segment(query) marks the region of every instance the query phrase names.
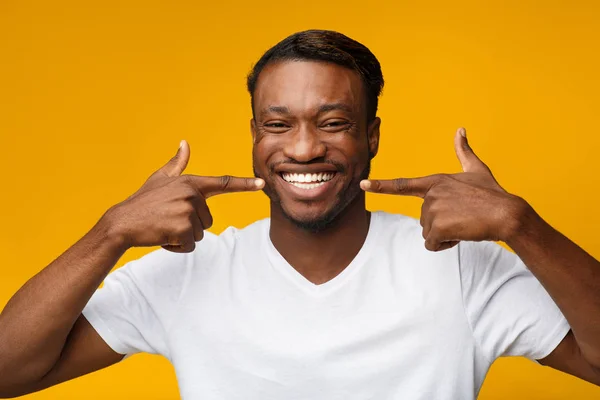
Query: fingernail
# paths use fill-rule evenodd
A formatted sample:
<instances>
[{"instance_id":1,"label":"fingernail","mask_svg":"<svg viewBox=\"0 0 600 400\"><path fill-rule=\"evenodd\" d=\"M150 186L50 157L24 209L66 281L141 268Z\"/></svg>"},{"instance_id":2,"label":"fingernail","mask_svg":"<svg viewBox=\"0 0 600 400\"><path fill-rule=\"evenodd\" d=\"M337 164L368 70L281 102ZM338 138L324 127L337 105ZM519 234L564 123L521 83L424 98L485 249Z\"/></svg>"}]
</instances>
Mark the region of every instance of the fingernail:
<instances>
[{"instance_id":1,"label":"fingernail","mask_svg":"<svg viewBox=\"0 0 600 400\"><path fill-rule=\"evenodd\" d=\"M180 143L179 148L181 149L184 145L185 140L181 140Z\"/></svg>"},{"instance_id":2,"label":"fingernail","mask_svg":"<svg viewBox=\"0 0 600 400\"><path fill-rule=\"evenodd\" d=\"M364 180L360 182L360 186L365 190L366 190L370 189L371 185L371 182L367 180Z\"/></svg>"},{"instance_id":3,"label":"fingernail","mask_svg":"<svg viewBox=\"0 0 600 400\"><path fill-rule=\"evenodd\" d=\"M255 182L256 187L258 187L258 188L262 187L262 186L264 182L263 180L259 178L260 179L256 179Z\"/></svg>"},{"instance_id":4,"label":"fingernail","mask_svg":"<svg viewBox=\"0 0 600 400\"><path fill-rule=\"evenodd\" d=\"M458 130L458 132L461 136L466 137L466 131L464 127L460 127Z\"/></svg>"}]
</instances>

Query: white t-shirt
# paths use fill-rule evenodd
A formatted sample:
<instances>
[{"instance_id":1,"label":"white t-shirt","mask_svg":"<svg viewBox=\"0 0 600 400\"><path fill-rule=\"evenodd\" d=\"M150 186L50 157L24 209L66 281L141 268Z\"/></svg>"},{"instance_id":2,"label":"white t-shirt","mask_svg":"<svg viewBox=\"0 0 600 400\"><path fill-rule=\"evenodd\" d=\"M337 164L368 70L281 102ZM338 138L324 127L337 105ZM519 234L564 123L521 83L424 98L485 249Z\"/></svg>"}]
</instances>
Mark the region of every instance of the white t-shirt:
<instances>
[{"instance_id":1,"label":"white t-shirt","mask_svg":"<svg viewBox=\"0 0 600 400\"><path fill-rule=\"evenodd\" d=\"M499 356L519 355L534 359L546 357L570 330L567 322L545 290L518 257L494 243L463 242L449 250L434 253L425 249L419 222L404 216L375 212L372 217L366 241L354 260L336 277L321 285L312 284L285 261L269 239L269 218L242 229L229 228L219 235L207 233L194 252L181 254L160 249L130 263L110 274L82 313L112 349L125 355L140 352L162 354L173 363L183 400L247 400L462 399L474 399L492 362Z\"/></svg>"}]
</instances>

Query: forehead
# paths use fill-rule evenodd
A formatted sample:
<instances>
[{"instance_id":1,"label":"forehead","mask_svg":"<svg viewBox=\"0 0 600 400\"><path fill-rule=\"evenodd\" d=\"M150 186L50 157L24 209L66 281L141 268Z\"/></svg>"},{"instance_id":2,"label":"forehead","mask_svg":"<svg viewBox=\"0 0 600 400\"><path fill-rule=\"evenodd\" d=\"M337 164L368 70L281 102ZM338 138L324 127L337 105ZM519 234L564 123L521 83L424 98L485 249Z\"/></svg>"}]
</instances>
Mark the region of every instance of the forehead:
<instances>
[{"instance_id":1,"label":"forehead","mask_svg":"<svg viewBox=\"0 0 600 400\"><path fill-rule=\"evenodd\" d=\"M254 92L254 106L257 113L269 107L287 107L293 113L311 112L326 104L342 103L358 114L364 107L365 98L363 90L363 83L358 73L352 70L332 63L309 61L285 61L267 65L261 72Z\"/></svg>"}]
</instances>

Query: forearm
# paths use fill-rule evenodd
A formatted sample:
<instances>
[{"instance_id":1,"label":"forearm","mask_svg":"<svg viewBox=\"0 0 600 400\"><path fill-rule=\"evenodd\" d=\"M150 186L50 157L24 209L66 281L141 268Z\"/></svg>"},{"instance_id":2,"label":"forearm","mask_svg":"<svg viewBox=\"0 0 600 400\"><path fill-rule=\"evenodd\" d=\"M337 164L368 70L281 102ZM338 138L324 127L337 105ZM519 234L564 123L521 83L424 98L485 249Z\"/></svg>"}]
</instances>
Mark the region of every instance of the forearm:
<instances>
[{"instance_id":1,"label":"forearm","mask_svg":"<svg viewBox=\"0 0 600 400\"><path fill-rule=\"evenodd\" d=\"M545 288L568 320L581 351L587 361L600 369L600 263L577 245L548 224L530 207L526 204L514 231L504 240L523 261Z\"/></svg>"},{"instance_id":2,"label":"forearm","mask_svg":"<svg viewBox=\"0 0 600 400\"><path fill-rule=\"evenodd\" d=\"M108 224L101 220L80 240L26 283L10 300L0 315L0 377L14 383L34 380L44 375L59 358L69 333L73 325L94 292L124 252L124 248L111 235Z\"/></svg>"}]
</instances>

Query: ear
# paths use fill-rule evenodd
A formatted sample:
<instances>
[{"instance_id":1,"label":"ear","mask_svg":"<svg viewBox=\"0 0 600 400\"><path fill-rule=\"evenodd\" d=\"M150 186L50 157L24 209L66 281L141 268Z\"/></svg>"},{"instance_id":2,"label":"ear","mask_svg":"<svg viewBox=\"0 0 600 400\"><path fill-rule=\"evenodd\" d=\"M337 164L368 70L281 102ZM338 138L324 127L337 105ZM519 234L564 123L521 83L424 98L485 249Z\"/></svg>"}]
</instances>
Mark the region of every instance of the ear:
<instances>
[{"instance_id":1,"label":"ear","mask_svg":"<svg viewBox=\"0 0 600 400\"><path fill-rule=\"evenodd\" d=\"M376 156L378 151L379 144L380 132L381 119L377 116L369 125L367 131L369 148L372 158Z\"/></svg>"},{"instance_id":2,"label":"ear","mask_svg":"<svg viewBox=\"0 0 600 400\"><path fill-rule=\"evenodd\" d=\"M252 138L252 143L255 144L256 142L256 123L253 117L250 121L250 127Z\"/></svg>"}]
</instances>

